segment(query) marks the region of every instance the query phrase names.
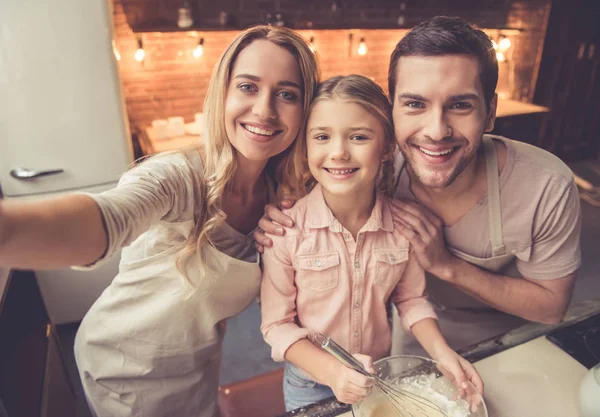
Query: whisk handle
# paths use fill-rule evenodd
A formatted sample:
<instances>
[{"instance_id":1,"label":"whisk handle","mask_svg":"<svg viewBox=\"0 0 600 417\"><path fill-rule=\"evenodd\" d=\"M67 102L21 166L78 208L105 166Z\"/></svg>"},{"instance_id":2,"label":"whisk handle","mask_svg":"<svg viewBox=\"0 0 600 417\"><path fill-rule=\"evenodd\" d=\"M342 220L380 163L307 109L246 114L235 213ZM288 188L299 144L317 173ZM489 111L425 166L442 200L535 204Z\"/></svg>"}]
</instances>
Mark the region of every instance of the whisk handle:
<instances>
[{"instance_id":1,"label":"whisk handle","mask_svg":"<svg viewBox=\"0 0 600 417\"><path fill-rule=\"evenodd\" d=\"M370 373L365 370L361 362L340 346L336 343L330 338L318 333L315 334L315 339L321 346L324 350L328 352L345 365L358 372L366 376L373 377Z\"/></svg>"}]
</instances>

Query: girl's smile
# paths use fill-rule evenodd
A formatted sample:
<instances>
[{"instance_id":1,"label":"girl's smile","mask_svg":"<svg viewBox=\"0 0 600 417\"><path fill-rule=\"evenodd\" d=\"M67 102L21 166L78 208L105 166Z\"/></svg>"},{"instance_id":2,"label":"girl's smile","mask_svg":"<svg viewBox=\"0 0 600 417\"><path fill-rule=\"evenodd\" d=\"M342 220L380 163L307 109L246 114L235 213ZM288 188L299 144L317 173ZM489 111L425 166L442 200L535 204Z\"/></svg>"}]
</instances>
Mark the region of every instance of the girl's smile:
<instances>
[{"instance_id":1,"label":"girl's smile","mask_svg":"<svg viewBox=\"0 0 600 417\"><path fill-rule=\"evenodd\" d=\"M358 168L329 168L325 167L324 170L329 173L332 177L339 179L344 179L349 178L360 169Z\"/></svg>"}]
</instances>

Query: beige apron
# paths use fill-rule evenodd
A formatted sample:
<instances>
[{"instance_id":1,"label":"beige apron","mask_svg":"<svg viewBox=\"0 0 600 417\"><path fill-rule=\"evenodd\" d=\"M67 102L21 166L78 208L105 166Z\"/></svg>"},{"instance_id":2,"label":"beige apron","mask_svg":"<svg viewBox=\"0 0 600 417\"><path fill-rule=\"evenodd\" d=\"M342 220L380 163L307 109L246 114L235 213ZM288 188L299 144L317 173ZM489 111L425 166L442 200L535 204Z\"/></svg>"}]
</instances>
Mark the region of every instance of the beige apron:
<instances>
[{"instance_id":1,"label":"beige apron","mask_svg":"<svg viewBox=\"0 0 600 417\"><path fill-rule=\"evenodd\" d=\"M175 259L181 247L173 247L152 257L128 264L121 264L119 274L86 315L78 332L75 347L78 367L88 401L98 417L164 417L168 416L205 417L218 417L217 394L221 347L224 330L223 320L239 313L251 303L259 293L261 274L259 263L241 261L228 256L209 245L204 246L207 274L203 278L192 260L186 269L190 280L198 289L191 296L175 266ZM194 222L188 221L177 225L184 235L189 234Z\"/></svg>"},{"instance_id":2,"label":"beige apron","mask_svg":"<svg viewBox=\"0 0 600 417\"><path fill-rule=\"evenodd\" d=\"M435 307L441 329L450 346L456 350L504 333L525 323L525 320L499 311L483 303L458 289L454 286L427 273L427 290L430 300ZM487 270L514 277L521 277L516 268L515 255L507 252L503 242L498 166L495 146L491 137L483 136L483 144L486 161L487 189L492 254L491 258L478 258L449 247L448 248L454 255L472 264ZM394 308L392 354L424 354L424 350L412 335L404 332L397 313Z\"/></svg>"}]
</instances>

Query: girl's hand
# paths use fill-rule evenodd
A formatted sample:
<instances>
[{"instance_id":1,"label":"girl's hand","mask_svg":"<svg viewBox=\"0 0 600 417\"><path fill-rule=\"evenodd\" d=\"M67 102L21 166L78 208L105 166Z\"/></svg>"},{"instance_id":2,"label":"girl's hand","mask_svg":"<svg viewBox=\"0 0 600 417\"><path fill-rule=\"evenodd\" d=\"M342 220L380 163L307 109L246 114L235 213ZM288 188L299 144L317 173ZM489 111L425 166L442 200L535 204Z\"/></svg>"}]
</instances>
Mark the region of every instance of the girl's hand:
<instances>
[{"instance_id":1,"label":"girl's hand","mask_svg":"<svg viewBox=\"0 0 600 417\"><path fill-rule=\"evenodd\" d=\"M483 394L484 387L483 382L479 374L473 365L450 348L448 350L434 358L438 363L438 367L443 374L449 379L453 381L458 388L460 397L465 399L469 405L472 411L475 411L480 402L480 399ZM473 385L477 391L476 393L473 389ZM467 383L471 382L472 386Z\"/></svg>"},{"instance_id":2,"label":"girl's hand","mask_svg":"<svg viewBox=\"0 0 600 417\"><path fill-rule=\"evenodd\" d=\"M360 401L370 393L372 388L375 384L375 379L364 375L340 363L331 377L331 382L329 385L338 400L343 403L352 404ZM361 362L366 370L371 373L374 372L372 359L369 355L355 354L353 356Z\"/></svg>"},{"instance_id":3,"label":"girl's hand","mask_svg":"<svg viewBox=\"0 0 600 417\"><path fill-rule=\"evenodd\" d=\"M266 234L278 235L283 236L285 233L284 227L293 227L294 223L291 218L283 214L281 210L284 209L290 208L294 205L295 201L289 199L285 199L281 203L279 207L272 204L267 204L265 207L265 213L258 223L259 227L253 234L255 241L255 245L258 251L262 253L264 252L264 247L271 247L273 243L272 240L267 237Z\"/></svg>"}]
</instances>

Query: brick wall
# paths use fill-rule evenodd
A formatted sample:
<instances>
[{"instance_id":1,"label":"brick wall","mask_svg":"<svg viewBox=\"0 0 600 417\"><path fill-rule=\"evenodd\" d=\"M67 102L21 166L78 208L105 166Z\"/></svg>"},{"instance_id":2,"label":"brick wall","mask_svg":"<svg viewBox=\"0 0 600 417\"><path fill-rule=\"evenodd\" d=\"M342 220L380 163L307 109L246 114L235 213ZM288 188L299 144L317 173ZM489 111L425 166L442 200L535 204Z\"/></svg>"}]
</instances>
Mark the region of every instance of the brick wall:
<instances>
[{"instance_id":1,"label":"brick wall","mask_svg":"<svg viewBox=\"0 0 600 417\"><path fill-rule=\"evenodd\" d=\"M147 127L153 119L175 116L183 116L187 122L192 121L194 113L201 111L204 97L212 69L226 45L239 33L235 31L133 33L128 23L121 0L114 0L115 44L121 56L119 67L129 119L134 126ZM371 77L387 90L387 72L390 54L398 40L406 33L407 29L361 30L338 29L334 30L297 30L307 39L314 36L324 79L339 74L359 73ZM531 99L538 61L532 56L540 53L550 0L536 0L516 2L510 10L508 15L504 14L505 0L483 0L489 11L478 14L480 25L503 16L517 27L525 27L528 31L512 37L514 48L513 57L520 62L501 65L499 90L506 97L514 97L527 101ZM142 39L146 55L143 65L133 59L138 37ZM364 57L348 51L357 49L360 37L365 37L369 52ZM200 37L204 37L204 55L197 60L192 54ZM410 25L419 21L415 15L406 14ZM498 30L485 31L492 37L498 37ZM353 44L351 49L348 35L353 33ZM475 20L476 12L464 12Z\"/></svg>"},{"instance_id":2,"label":"brick wall","mask_svg":"<svg viewBox=\"0 0 600 417\"><path fill-rule=\"evenodd\" d=\"M489 27L500 27L505 25L508 11L512 0L221 0L217 1L197 0L186 0L193 16L194 24L198 27L221 29L225 27L236 29L241 29L256 24L269 23L269 14L272 18L279 13L287 26L296 29L369 28L379 29L384 28L398 29L398 17L402 14L405 27L410 27L430 17L437 15L459 15L480 26ZM155 31L167 31L176 29L178 9L184 4L184 0L122 0L128 17L128 23L136 30ZM220 22L220 17L224 13L228 18Z\"/></svg>"},{"instance_id":3,"label":"brick wall","mask_svg":"<svg viewBox=\"0 0 600 417\"><path fill-rule=\"evenodd\" d=\"M507 26L520 28L524 31L514 38L514 47L512 57L514 73L514 83L509 88L514 99L530 102L533 98L538 72L543 50L548 20L551 8L551 0L515 0L511 5L507 21Z\"/></svg>"}]
</instances>

